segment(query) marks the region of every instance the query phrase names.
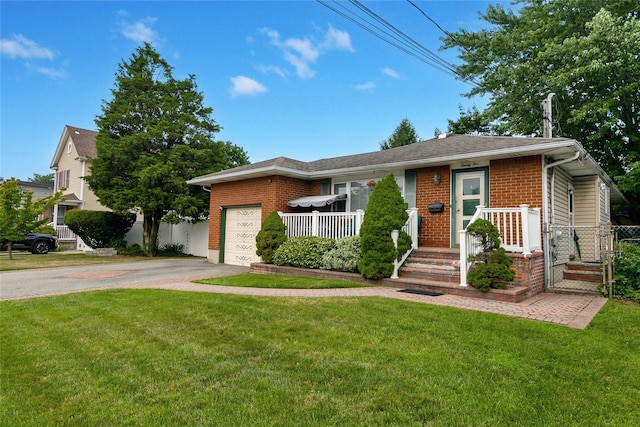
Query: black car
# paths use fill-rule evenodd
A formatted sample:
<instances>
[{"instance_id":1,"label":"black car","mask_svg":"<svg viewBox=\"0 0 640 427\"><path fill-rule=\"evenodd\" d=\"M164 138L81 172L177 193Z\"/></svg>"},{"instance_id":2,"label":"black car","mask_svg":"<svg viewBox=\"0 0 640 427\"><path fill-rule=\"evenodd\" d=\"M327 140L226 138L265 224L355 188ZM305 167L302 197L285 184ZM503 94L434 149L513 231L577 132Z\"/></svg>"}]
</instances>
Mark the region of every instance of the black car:
<instances>
[{"instance_id":1,"label":"black car","mask_svg":"<svg viewBox=\"0 0 640 427\"><path fill-rule=\"evenodd\" d=\"M45 254L52 250L55 250L58 246L58 237L49 234L29 233L25 235L25 239L20 241L14 241L12 245L12 250L27 250L34 254ZM0 242L0 250L4 251L8 250L8 246L7 242Z\"/></svg>"}]
</instances>

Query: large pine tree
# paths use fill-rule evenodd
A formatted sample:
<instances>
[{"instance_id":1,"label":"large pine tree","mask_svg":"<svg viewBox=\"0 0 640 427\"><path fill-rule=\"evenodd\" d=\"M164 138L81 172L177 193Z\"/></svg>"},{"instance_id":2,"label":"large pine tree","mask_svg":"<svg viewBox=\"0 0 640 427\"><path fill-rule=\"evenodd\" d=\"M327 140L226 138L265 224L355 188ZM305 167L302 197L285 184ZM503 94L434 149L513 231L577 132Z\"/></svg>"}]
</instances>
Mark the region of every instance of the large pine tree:
<instances>
[{"instance_id":1,"label":"large pine tree","mask_svg":"<svg viewBox=\"0 0 640 427\"><path fill-rule=\"evenodd\" d=\"M213 108L203 106L203 95L197 91L195 77L191 75L182 81L172 76L172 68L148 43L136 49L131 58L119 65L111 101L103 101L101 115L97 116L96 157L92 162L90 174L86 179L101 203L119 213L137 210L143 214L143 245L150 257L155 255L160 221L169 213L197 219L208 212L208 194L200 188L188 185L185 181L198 176L249 162L244 150L228 142L214 141L213 136L220 128L211 116Z\"/></svg>"}]
</instances>

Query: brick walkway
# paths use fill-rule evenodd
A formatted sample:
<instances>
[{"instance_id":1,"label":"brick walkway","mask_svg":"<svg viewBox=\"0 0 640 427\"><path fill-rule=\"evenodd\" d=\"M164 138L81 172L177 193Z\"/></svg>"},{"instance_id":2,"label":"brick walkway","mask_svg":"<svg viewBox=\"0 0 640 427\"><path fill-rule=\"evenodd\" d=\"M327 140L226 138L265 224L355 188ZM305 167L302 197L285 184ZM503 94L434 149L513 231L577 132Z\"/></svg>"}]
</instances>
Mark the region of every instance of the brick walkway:
<instances>
[{"instance_id":1,"label":"brick walkway","mask_svg":"<svg viewBox=\"0 0 640 427\"><path fill-rule=\"evenodd\" d=\"M174 280L141 283L124 286L124 288L147 288L254 296L315 298L320 297L363 297L372 296L392 298L408 301L494 313L540 321L563 325L573 328L584 329L607 301L606 298L594 296L557 294L547 293L541 294L519 303L509 303L450 295L429 296L402 292L398 289L389 287L371 287L311 290L288 289L250 288L224 286L204 285L192 283L188 279L178 281Z\"/></svg>"}]
</instances>

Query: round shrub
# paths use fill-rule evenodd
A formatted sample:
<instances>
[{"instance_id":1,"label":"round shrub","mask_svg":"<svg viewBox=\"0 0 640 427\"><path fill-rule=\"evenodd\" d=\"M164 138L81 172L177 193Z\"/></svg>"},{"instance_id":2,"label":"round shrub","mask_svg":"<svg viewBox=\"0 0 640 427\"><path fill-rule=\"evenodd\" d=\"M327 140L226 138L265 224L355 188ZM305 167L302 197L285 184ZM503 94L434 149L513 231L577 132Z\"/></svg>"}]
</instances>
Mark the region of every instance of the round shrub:
<instances>
[{"instance_id":1,"label":"round shrub","mask_svg":"<svg viewBox=\"0 0 640 427\"><path fill-rule=\"evenodd\" d=\"M74 210L69 210L65 216L65 222L71 231L81 237L84 242L92 248L103 248L108 246L113 240L122 238L131 228L135 221L136 217L133 213L121 215L108 211Z\"/></svg>"},{"instance_id":2,"label":"round shrub","mask_svg":"<svg viewBox=\"0 0 640 427\"><path fill-rule=\"evenodd\" d=\"M300 236L289 239L275 250L273 257L273 264L281 266L288 266L312 269L320 269L322 265L322 259L325 253L331 250L335 247L335 240L328 238L324 238L313 236Z\"/></svg>"},{"instance_id":3,"label":"round shrub","mask_svg":"<svg viewBox=\"0 0 640 427\"><path fill-rule=\"evenodd\" d=\"M266 217L261 226L261 228L256 237L256 254L261 257L263 262L272 264L274 251L284 243L287 241L286 233L286 227L283 222L277 211L273 211Z\"/></svg>"},{"instance_id":4,"label":"round shrub","mask_svg":"<svg viewBox=\"0 0 640 427\"><path fill-rule=\"evenodd\" d=\"M491 288L498 289L507 289L509 281L512 281L515 277L515 272L509 268L514 263L506 254L505 248L500 247L499 231L490 221L483 219L478 219L468 226L466 230L468 234L479 239L482 249L477 255L468 257L470 261L475 262L467 274L467 280L470 285L484 292L488 292Z\"/></svg>"},{"instance_id":5,"label":"round shrub","mask_svg":"<svg viewBox=\"0 0 640 427\"><path fill-rule=\"evenodd\" d=\"M335 248L325 253L322 259L322 269L349 272L357 272L357 265L362 256L359 236L351 236L340 239L335 242Z\"/></svg>"}]
</instances>

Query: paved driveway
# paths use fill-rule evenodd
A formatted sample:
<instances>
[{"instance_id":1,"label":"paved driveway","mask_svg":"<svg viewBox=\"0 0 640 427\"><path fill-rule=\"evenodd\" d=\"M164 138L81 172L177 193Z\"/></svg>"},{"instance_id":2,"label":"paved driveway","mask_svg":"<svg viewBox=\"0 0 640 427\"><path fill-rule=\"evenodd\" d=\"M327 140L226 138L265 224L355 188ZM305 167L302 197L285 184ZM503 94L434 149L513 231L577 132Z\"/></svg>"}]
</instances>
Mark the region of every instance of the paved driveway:
<instances>
[{"instance_id":1,"label":"paved driveway","mask_svg":"<svg viewBox=\"0 0 640 427\"><path fill-rule=\"evenodd\" d=\"M174 258L170 259L103 265L91 265L72 267L14 271L0 272L0 300L37 296L94 289L115 288L145 282L151 282L161 280L177 279L186 281L203 278L248 272L248 268L208 263L204 258Z\"/></svg>"}]
</instances>

